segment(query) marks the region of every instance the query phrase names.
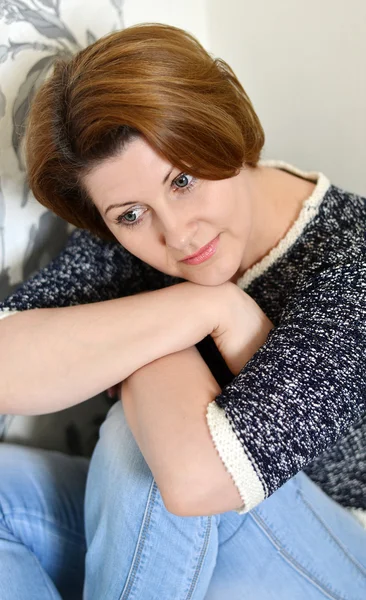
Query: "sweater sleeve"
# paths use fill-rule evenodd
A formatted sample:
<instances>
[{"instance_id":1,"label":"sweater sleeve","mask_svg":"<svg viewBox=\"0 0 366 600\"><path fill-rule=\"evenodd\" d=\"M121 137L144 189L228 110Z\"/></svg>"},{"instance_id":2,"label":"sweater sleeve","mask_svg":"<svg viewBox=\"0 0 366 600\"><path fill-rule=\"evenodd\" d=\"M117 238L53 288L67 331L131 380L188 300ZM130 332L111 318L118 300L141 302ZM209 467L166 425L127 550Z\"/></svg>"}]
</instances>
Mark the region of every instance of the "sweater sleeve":
<instances>
[{"instance_id":1,"label":"sweater sleeve","mask_svg":"<svg viewBox=\"0 0 366 600\"><path fill-rule=\"evenodd\" d=\"M130 295L164 286L164 280L160 281L158 272L152 269L133 256L116 243L105 242L84 230L77 229L71 234L63 251L52 261L23 284L10 296L0 303L0 319L16 314L17 312L36 308L52 308L91 303Z\"/></svg>"},{"instance_id":2,"label":"sweater sleeve","mask_svg":"<svg viewBox=\"0 0 366 600\"><path fill-rule=\"evenodd\" d=\"M271 330L265 343L239 373L207 407L207 421L216 449L237 487L243 501L239 514L247 512L271 494L349 431L366 411L366 256L361 256L358 260L314 270L300 281L295 293L291 296L277 326Z\"/></svg>"}]
</instances>

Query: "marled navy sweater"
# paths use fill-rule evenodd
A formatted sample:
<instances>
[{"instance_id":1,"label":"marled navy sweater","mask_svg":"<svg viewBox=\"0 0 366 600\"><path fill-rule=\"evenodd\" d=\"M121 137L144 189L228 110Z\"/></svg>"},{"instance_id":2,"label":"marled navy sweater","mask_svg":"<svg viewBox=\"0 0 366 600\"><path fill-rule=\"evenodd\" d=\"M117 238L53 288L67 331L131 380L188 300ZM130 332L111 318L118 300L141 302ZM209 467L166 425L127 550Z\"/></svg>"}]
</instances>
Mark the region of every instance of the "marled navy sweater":
<instances>
[{"instance_id":1,"label":"marled navy sweater","mask_svg":"<svg viewBox=\"0 0 366 600\"><path fill-rule=\"evenodd\" d=\"M229 376L218 358L212 340L208 338L201 344L202 354L223 387L221 394L208 406L207 420L215 446L238 488L243 500L242 512L248 511L302 469L331 496L346 507L366 508L366 199L332 186L322 174L306 174L284 163L266 161L266 165L279 167L317 182L314 192L304 203L297 220L277 246L237 282L259 305L275 326L270 332L265 343L236 377ZM38 307L58 307L110 299L167 286L178 281L153 269L116 244L103 242L86 232L77 230L70 237L67 247L57 259L27 282L0 306L3 316L13 312Z\"/></svg>"}]
</instances>

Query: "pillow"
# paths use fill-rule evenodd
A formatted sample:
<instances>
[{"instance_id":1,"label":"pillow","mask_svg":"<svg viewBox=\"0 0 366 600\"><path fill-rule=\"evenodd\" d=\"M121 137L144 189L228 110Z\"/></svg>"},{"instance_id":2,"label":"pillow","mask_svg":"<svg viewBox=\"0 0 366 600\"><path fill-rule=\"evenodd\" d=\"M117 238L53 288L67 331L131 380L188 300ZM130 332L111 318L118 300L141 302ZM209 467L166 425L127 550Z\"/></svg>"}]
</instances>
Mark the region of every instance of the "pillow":
<instances>
[{"instance_id":1,"label":"pillow","mask_svg":"<svg viewBox=\"0 0 366 600\"><path fill-rule=\"evenodd\" d=\"M72 227L36 202L26 183L25 168L23 156L24 124L28 109L35 92L52 68L54 60L59 57L68 57L106 33L123 27L123 0L94 0L90 4L73 0L0 0L0 300L13 292L19 284L57 255L63 247ZM24 417L0 416L0 440L13 441L80 454L89 455L96 440L100 422L109 405L105 395L101 394L84 404L54 414L37 417Z\"/></svg>"}]
</instances>

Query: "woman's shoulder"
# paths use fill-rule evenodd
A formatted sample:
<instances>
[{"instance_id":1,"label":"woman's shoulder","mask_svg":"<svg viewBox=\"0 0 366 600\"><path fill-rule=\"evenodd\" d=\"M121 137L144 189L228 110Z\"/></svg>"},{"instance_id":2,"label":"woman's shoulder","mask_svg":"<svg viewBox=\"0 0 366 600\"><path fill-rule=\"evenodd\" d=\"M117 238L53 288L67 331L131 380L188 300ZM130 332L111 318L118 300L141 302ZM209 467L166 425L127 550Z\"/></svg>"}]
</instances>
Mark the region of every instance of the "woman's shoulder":
<instances>
[{"instance_id":1,"label":"woman's shoulder","mask_svg":"<svg viewBox=\"0 0 366 600\"><path fill-rule=\"evenodd\" d=\"M68 270L77 274L84 273L88 278L99 277L117 271L128 276L132 275L134 270L138 268L141 262L132 255L116 241L106 241L86 230L80 229L74 229L70 236L62 253L51 262L49 266L57 270L58 269Z\"/></svg>"},{"instance_id":2,"label":"woman's shoulder","mask_svg":"<svg viewBox=\"0 0 366 600\"><path fill-rule=\"evenodd\" d=\"M305 235L295 255L299 272L299 276L294 291L298 293L298 298L307 298L313 301L314 308L320 311L321 307L330 314L332 306L338 313L340 318L347 318L347 308L356 315L357 309L360 319L364 309L366 298L366 198L355 193L347 191L331 183L319 209L319 213Z\"/></svg>"},{"instance_id":3,"label":"woman's shoulder","mask_svg":"<svg viewBox=\"0 0 366 600\"><path fill-rule=\"evenodd\" d=\"M239 283L262 307L271 320L277 324L286 312L287 305L300 309L306 305L306 311L320 310L326 300L342 307L343 298L348 298L351 305L359 305L366 302L366 199L359 195L345 190L329 182L321 196L314 195L307 200L297 221L276 249L257 265L244 275Z\"/></svg>"},{"instance_id":4,"label":"woman's shoulder","mask_svg":"<svg viewBox=\"0 0 366 600\"><path fill-rule=\"evenodd\" d=\"M105 241L85 230L75 229L71 234L63 251L45 267L36 273L16 290L13 295L0 304L0 311L7 311L27 310L33 308L44 308L61 307L107 300L117 298L164 287L173 284L175 280L153 269L131 254L118 243Z\"/></svg>"},{"instance_id":5,"label":"woman's shoulder","mask_svg":"<svg viewBox=\"0 0 366 600\"><path fill-rule=\"evenodd\" d=\"M347 260L364 255L366 248L366 198L358 194L346 190L333 184L331 184L321 206L319 213L319 229L323 232L328 250L333 255L336 262L340 259Z\"/></svg>"},{"instance_id":6,"label":"woman's shoulder","mask_svg":"<svg viewBox=\"0 0 366 600\"><path fill-rule=\"evenodd\" d=\"M86 230L75 229L70 236L64 250L49 266L56 270L61 269L77 276L81 275L94 282L102 280L118 279L125 282L130 280L135 282L134 287L137 291L140 286L142 291L154 287L154 289L174 283L176 279L158 271L132 254L118 242L104 240Z\"/></svg>"}]
</instances>

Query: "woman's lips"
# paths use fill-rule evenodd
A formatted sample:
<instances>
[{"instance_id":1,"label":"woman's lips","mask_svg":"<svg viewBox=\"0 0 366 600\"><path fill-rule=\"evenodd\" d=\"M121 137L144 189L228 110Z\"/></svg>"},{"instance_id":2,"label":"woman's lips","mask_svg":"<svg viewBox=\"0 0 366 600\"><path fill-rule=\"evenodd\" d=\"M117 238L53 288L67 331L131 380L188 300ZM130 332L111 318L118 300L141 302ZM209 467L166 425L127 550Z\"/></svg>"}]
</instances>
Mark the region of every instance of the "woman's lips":
<instances>
[{"instance_id":1,"label":"woman's lips","mask_svg":"<svg viewBox=\"0 0 366 600\"><path fill-rule=\"evenodd\" d=\"M179 262L184 262L185 264L196 265L201 263L207 260L213 256L216 252L219 241L219 235L203 247L196 253L184 259Z\"/></svg>"}]
</instances>

